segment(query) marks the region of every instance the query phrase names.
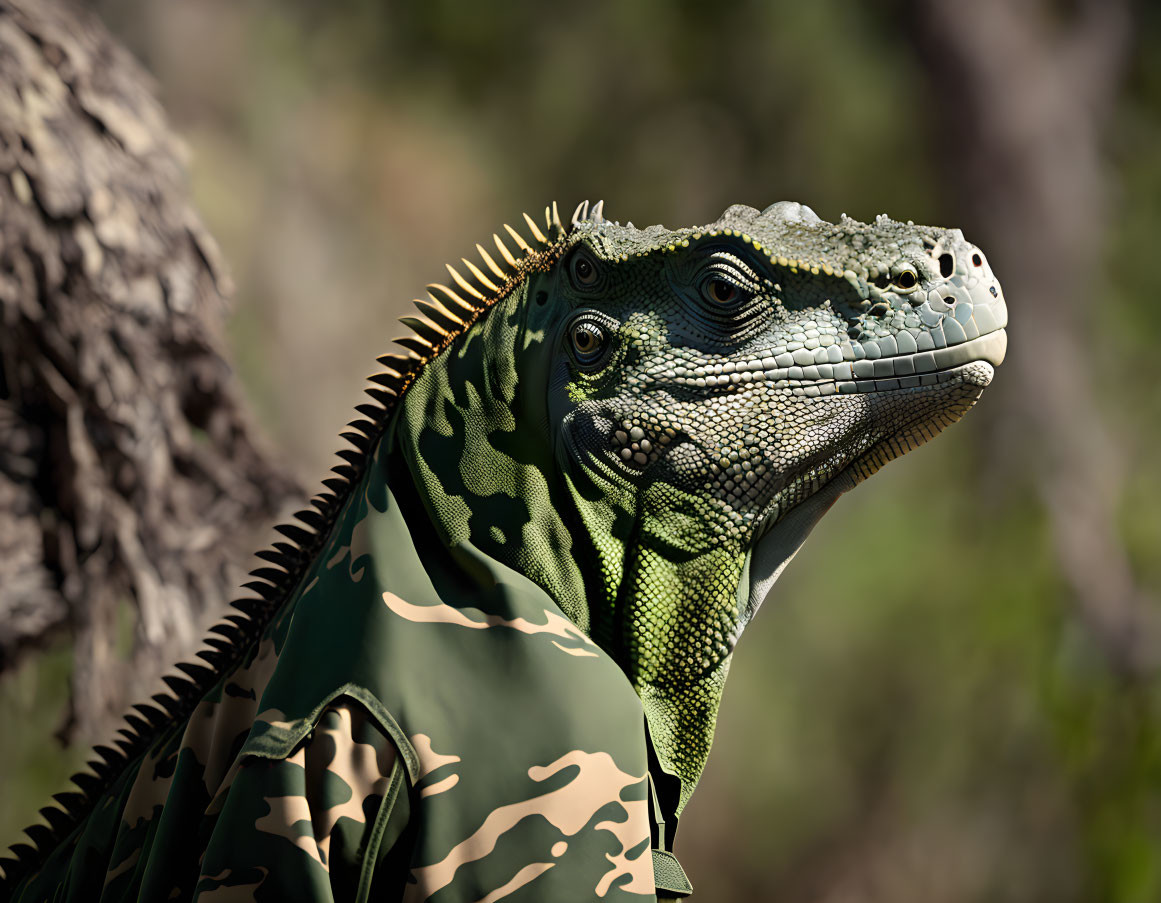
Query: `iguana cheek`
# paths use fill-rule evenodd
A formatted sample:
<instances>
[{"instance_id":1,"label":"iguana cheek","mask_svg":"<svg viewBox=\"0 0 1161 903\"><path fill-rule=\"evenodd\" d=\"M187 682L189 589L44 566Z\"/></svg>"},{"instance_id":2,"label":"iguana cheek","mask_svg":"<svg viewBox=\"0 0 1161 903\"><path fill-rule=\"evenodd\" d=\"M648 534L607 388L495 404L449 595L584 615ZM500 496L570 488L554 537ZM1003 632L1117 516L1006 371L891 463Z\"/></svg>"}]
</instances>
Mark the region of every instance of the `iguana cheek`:
<instances>
[{"instance_id":1,"label":"iguana cheek","mask_svg":"<svg viewBox=\"0 0 1161 903\"><path fill-rule=\"evenodd\" d=\"M620 421L617 428L613 432L610 443L614 452L627 465L635 465L642 468L658 460L677 435L676 429L668 424L661 426L651 423L646 419L625 418Z\"/></svg>"}]
</instances>

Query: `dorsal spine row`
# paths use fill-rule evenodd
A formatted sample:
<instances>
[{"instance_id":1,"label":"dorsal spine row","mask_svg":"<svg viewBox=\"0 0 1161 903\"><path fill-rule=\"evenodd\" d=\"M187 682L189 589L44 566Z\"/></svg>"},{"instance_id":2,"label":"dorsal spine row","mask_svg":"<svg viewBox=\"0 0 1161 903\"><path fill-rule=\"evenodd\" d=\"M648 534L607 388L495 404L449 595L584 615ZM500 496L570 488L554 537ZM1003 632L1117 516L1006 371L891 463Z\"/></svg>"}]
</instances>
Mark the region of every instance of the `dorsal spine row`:
<instances>
[{"instance_id":1,"label":"dorsal spine row","mask_svg":"<svg viewBox=\"0 0 1161 903\"><path fill-rule=\"evenodd\" d=\"M568 234L555 203L545 208L543 229L529 214L523 214L531 236L531 242L506 223L504 228L517 250L515 255L498 233L493 235L499 262L478 243L476 249L490 277L475 262L462 258L468 276L447 265L453 287L435 283L427 286L428 299L414 301L420 315L400 318L410 332L393 340L404 352L384 354L377 359L384 369L368 378L371 385L365 390L373 402L356 405L359 415L340 436L351 445L336 452L341 461L323 481L324 489L288 523L274 527L285 539L256 554L265 564L253 570L243 588L255 594L232 601L230 613L212 627L194 661L178 663L172 672L161 677L169 692L153 695L152 702L133 705L111 746L94 746L95 758L70 779L75 789L53 795L56 805L40 809L44 821L24 829L31 842L12 844L9 856L0 859L0 895L35 868L85 818L119 775L154 744L167 728L185 721L203 696L240 663L249 648L259 640L273 616L291 596L321 549L351 492L363 476L373 451L400 398L428 362L443 351L487 310L510 293L530 272L548 267L557 259ZM600 223L602 203L590 207L587 201L577 207L572 226L585 219Z\"/></svg>"}]
</instances>

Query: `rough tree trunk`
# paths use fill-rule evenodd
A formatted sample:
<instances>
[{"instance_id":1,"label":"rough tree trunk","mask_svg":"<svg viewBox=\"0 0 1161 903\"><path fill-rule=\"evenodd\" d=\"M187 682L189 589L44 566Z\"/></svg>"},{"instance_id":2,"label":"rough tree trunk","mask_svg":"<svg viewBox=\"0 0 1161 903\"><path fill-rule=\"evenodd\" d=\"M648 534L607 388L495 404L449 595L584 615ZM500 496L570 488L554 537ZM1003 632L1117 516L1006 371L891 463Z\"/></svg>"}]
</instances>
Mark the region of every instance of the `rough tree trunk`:
<instances>
[{"instance_id":1,"label":"rough tree trunk","mask_svg":"<svg viewBox=\"0 0 1161 903\"><path fill-rule=\"evenodd\" d=\"M0 673L12 668L24 654L69 631L75 646L72 710L66 732L89 736L172 661L189 652L206 618L234 590L244 562L277 512L299 495L298 487L258 440L227 363L221 331L228 285L217 250L188 201L180 144L170 133L148 77L92 16L56 0L0 0ZM135 625L129 662L115 653L127 620Z\"/></svg>"},{"instance_id":2,"label":"rough tree trunk","mask_svg":"<svg viewBox=\"0 0 1161 903\"><path fill-rule=\"evenodd\" d=\"M932 109L940 115L939 148L971 236L987 249L1009 299L1012 339L1010 358L999 380L1012 379L1001 434L1002 447L1021 449L1020 460L1004 460L1005 470L1019 463L1028 467L1050 517L1058 558L1081 618L1115 670L1126 676L1150 674L1159 666L1155 607L1138 585L1116 528L1116 509L1123 492L1122 443L1116 442L1093 394L1092 355L1085 352L1090 318L1099 306L1099 271L1105 246L1111 198L1104 143L1130 48L1132 20L1129 0L1079 0L1069 5L1040 0L913 0L911 21L928 75Z\"/></svg>"}]
</instances>

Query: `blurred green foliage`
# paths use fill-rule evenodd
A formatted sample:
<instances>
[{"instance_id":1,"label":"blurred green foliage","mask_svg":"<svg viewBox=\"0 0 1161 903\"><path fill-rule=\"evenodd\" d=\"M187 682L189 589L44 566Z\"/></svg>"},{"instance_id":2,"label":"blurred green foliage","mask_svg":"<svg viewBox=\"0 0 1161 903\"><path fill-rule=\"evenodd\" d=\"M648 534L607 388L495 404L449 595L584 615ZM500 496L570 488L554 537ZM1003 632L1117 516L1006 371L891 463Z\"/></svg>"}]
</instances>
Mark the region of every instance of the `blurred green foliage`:
<instances>
[{"instance_id":1,"label":"blurred green foliage","mask_svg":"<svg viewBox=\"0 0 1161 903\"><path fill-rule=\"evenodd\" d=\"M899 24L904 8L845 0L719 4L644 0L551 6L532 2L383 4L372 0L173 4L107 0L99 4L109 23L158 76L166 107L191 146L194 194L235 271L238 289L232 332L240 373L277 441L308 476L321 472L362 378L414 292L500 224L555 198L564 206L604 196L612 218L677 225L712 220L729 203L800 199L828 218L877 214L942 224L958 221L928 113L937 101ZM995 396L1021 391L1003 372L967 421L853 492L824 520L740 645L710 767L684 821L677 848L703 900L1156 902L1161 896L1161 705L1157 687L1113 673L1074 615L1020 435L998 437ZM1115 216L1091 317L1092 379L1127 460L1120 528L1142 588L1161 596L1161 394L1156 376L1156 251L1161 229L1161 14L1142 7L1132 61L1107 142ZM68 661L58 651L2 688L0 720L20 726L0 748L6 778L0 832L9 837L79 756L50 745Z\"/></svg>"}]
</instances>

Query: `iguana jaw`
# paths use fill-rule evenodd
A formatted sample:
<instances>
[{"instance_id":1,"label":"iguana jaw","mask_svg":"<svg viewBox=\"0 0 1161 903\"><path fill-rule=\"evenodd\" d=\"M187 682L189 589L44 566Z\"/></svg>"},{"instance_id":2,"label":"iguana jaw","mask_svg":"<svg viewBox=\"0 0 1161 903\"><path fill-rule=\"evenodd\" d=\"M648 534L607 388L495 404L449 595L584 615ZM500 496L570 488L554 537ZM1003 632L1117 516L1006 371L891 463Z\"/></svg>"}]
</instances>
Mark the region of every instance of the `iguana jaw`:
<instances>
[{"instance_id":1,"label":"iguana jaw","mask_svg":"<svg viewBox=\"0 0 1161 903\"><path fill-rule=\"evenodd\" d=\"M1007 345L1007 333L1002 329L959 345L941 349L923 356L924 360L914 362L915 354L882 359L877 377L843 381L816 381L809 384L820 388L822 396L841 394L865 395L873 405L917 410L919 414L888 435L876 438L873 431L868 433L872 440L865 451L846 461L838 454L822 461L811 462L810 471L835 474L835 479L847 473L856 485L888 461L923 444L966 413L994 378L994 368L1003 362ZM762 515L755 533L757 541L767 535L782 520L779 506L783 495L779 493ZM929 417L922 409L924 395L940 399L940 407ZM785 474L785 483L791 486L800 475ZM941 367L930 369L932 360ZM908 374L900 379L893 372Z\"/></svg>"},{"instance_id":2,"label":"iguana jaw","mask_svg":"<svg viewBox=\"0 0 1161 903\"><path fill-rule=\"evenodd\" d=\"M774 512L768 512L750 554L747 620L751 619L772 590L773 586L818 521L843 493L853 488L889 461L923 444L952 423L958 421L975 403L994 377L994 367L1002 363L1006 347L1006 335L1003 330L945 351L967 351L974 359L968 363L935 372L936 383L944 392L959 395L958 400L943 403L935 417L917 416L903 428L874 442L848 464L834 470L835 476L817 491L781 517ZM923 388L894 389L860 388L859 393L875 396L885 403L902 396L928 391Z\"/></svg>"},{"instance_id":3,"label":"iguana jaw","mask_svg":"<svg viewBox=\"0 0 1161 903\"><path fill-rule=\"evenodd\" d=\"M960 400L940 407L937 418L919 416L898 432L876 441L854 460L835 471L836 475L818 491L780 518L775 512L767 512L765 524L757 530L758 536L750 555L748 620L755 614L784 570L821 517L842 494L862 482L889 461L920 446L968 412L991 382L1007 351L1009 335L1003 329L955 346L937 349L935 355L937 363L959 362L957 366L931 371L929 386L960 393ZM900 389L892 383L893 377L854 381L854 391L890 403L889 399L917 395L929 390L925 387Z\"/></svg>"}]
</instances>

